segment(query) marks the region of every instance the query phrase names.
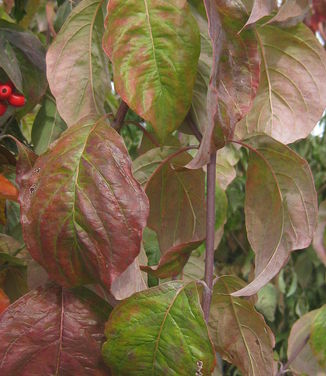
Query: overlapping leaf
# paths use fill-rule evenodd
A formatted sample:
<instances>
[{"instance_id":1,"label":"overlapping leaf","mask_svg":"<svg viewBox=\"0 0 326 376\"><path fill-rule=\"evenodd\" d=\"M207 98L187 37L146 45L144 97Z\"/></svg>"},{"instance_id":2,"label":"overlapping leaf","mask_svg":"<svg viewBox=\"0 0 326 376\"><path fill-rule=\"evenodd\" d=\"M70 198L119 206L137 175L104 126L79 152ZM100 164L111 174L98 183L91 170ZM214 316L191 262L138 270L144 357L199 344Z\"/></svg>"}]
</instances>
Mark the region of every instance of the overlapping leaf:
<instances>
[{"instance_id":1,"label":"overlapping leaf","mask_svg":"<svg viewBox=\"0 0 326 376\"><path fill-rule=\"evenodd\" d=\"M192 93L195 79L200 48L200 38L198 28L186 1L158 0L126 0L122 2L118 0L111 0L108 4L108 15L106 21L106 33L103 40L103 47L113 64L115 88L124 101L140 116L151 123L160 139L165 140L168 134L175 130L181 124L191 105Z\"/></svg>"},{"instance_id":2,"label":"overlapping leaf","mask_svg":"<svg viewBox=\"0 0 326 376\"><path fill-rule=\"evenodd\" d=\"M326 267L326 201L324 201L320 204L319 209L319 213L318 224L317 229L314 235L313 244L313 246L317 254L320 259L324 264Z\"/></svg>"},{"instance_id":3,"label":"overlapping leaf","mask_svg":"<svg viewBox=\"0 0 326 376\"><path fill-rule=\"evenodd\" d=\"M134 295L117 306L113 311L106 325L105 333L108 340L103 347L103 355L105 360L110 367L113 375L121 376L175 375L182 376L197 375L199 368L202 376L211 375L215 365L215 353L208 335L208 332L200 305L196 283L184 284L178 281L173 281Z\"/></svg>"},{"instance_id":4,"label":"overlapping leaf","mask_svg":"<svg viewBox=\"0 0 326 376\"><path fill-rule=\"evenodd\" d=\"M196 248L205 238L205 224L206 212L204 203L205 201L205 173L201 170L188 170L180 167L184 166L192 159L190 155L185 152L174 157L170 153L170 160L166 160L155 171L147 182L145 190L150 202L150 212L147 225L157 233L161 252L164 255L159 264L159 269L152 268L156 275L169 272L172 275L178 274L186 262L192 250ZM153 155L153 150L143 155L146 161L146 154ZM161 155L160 149L155 149L159 156ZM168 152L172 148L163 148Z\"/></svg>"},{"instance_id":5,"label":"overlapping leaf","mask_svg":"<svg viewBox=\"0 0 326 376\"><path fill-rule=\"evenodd\" d=\"M79 285L90 280L100 280L109 288L113 280L118 276L134 261L140 250L141 237L148 213L148 202L144 192L131 174L131 162L121 138L103 119L95 122L91 120L71 127L47 153L38 158L32 170L23 177L23 185L20 196L22 214L21 218L25 242L30 253L48 272L51 278L65 286Z\"/></svg>"},{"instance_id":6,"label":"overlapping leaf","mask_svg":"<svg viewBox=\"0 0 326 376\"><path fill-rule=\"evenodd\" d=\"M283 27L295 26L297 23L302 22L305 17L309 11L309 0L286 0L281 6L278 11L276 15L269 20L268 23L276 23Z\"/></svg>"},{"instance_id":7,"label":"overlapping leaf","mask_svg":"<svg viewBox=\"0 0 326 376\"><path fill-rule=\"evenodd\" d=\"M43 98L42 106L37 115L34 122L32 130L32 142L34 146L34 150L37 154L41 154L45 152L49 147L51 143L57 139L60 135L67 127L65 123L60 116L57 109L55 101L51 96L48 95Z\"/></svg>"},{"instance_id":8,"label":"overlapping leaf","mask_svg":"<svg viewBox=\"0 0 326 376\"><path fill-rule=\"evenodd\" d=\"M246 115L251 107L259 84L260 63L257 40L252 30L239 31L246 21L247 11L244 5L232 0L224 1L215 0L205 2L209 21L209 32L213 48L213 62L209 88L207 96L207 106L208 122L198 154L189 166L193 169L208 163L212 152L222 147L224 143L224 138L232 138L236 123Z\"/></svg>"},{"instance_id":9,"label":"overlapping leaf","mask_svg":"<svg viewBox=\"0 0 326 376\"><path fill-rule=\"evenodd\" d=\"M247 176L245 210L246 224L248 239L256 255L255 264L255 279L247 286L239 291L234 295L252 295L271 280L280 270L287 261L291 251L306 248L311 242L317 221L317 197L311 172L308 163L286 146L265 135L259 135L249 138L246 142L251 148Z\"/></svg>"},{"instance_id":10,"label":"overlapping leaf","mask_svg":"<svg viewBox=\"0 0 326 376\"><path fill-rule=\"evenodd\" d=\"M96 115L105 115L104 104L107 94L111 91L110 80L110 76L108 70L108 61L102 49L102 37L104 30L103 0L83 0L78 5L71 13L48 51L46 59L47 63L47 75L51 91L56 99L58 110L61 116L70 127L82 118L91 114Z\"/></svg>"},{"instance_id":11,"label":"overlapping leaf","mask_svg":"<svg viewBox=\"0 0 326 376\"><path fill-rule=\"evenodd\" d=\"M2 289L0 287L0 314L10 305L10 301L8 297Z\"/></svg>"},{"instance_id":12,"label":"overlapping leaf","mask_svg":"<svg viewBox=\"0 0 326 376\"><path fill-rule=\"evenodd\" d=\"M312 130L321 116L326 106L326 86L323 81L326 74L326 56L323 48L315 37L305 25L300 24L294 27L283 29L269 25L259 27L256 31L256 37L259 43L262 58L260 84L252 109L246 117L237 126L237 135L241 138L256 132L263 132L284 143L290 143L307 136Z\"/></svg>"},{"instance_id":13,"label":"overlapping leaf","mask_svg":"<svg viewBox=\"0 0 326 376\"><path fill-rule=\"evenodd\" d=\"M292 358L295 353L297 353L298 349L306 342L305 346L302 349L299 353L293 360L290 366L291 370L296 374L305 374L309 376L324 375L326 370L318 364L318 362L312 351L312 349L308 341L307 341L309 337L311 332L312 324L314 320L320 311L319 309L310 312L301 317L292 327L288 341L288 359Z\"/></svg>"},{"instance_id":14,"label":"overlapping leaf","mask_svg":"<svg viewBox=\"0 0 326 376\"><path fill-rule=\"evenodd\" d=\"M264 17L269 15L272 13L273 9L275 9L276 5L275 1L271 0L253 0L253 2L249 18L244 26L248 26L253 25L258 21ZM246 3L247 8L249 8L250 2L244 1L244 3Z\"/></svg>"},{"instance_id":15,"label":"overlapping leaf","mask_svg":"<svg viewBox=\"0 0 326 376\"><path fill-rule=\"evenodd\" d=\"M111 375L102 362L100 347L104 339L103 331L105 319L109 316L110 309L101 300L89 292L84 296L83 300L77 299L73 293L56 286L50 286L32 291L11 305L0 317L0 374L5 375L31 375L35 376L52 375L106 376Z\"/></svg>"},{"instance_id":16,"label":"overlapping leaf","mask_svg":"<svg viewBox=\"0 0 326 376\"><path fill-rule=\"evenodd\" d=\"M273 348L275 344L274 337L270 329L266 324L262 315L256 311L252 302L247 300L234 297L230 294L244 286L244 282L237 277L227 276L221 276L215 284L214 287L209 320L208 325L210 334L216 349L224 359L238 367L244 375L253 376L275 375L276 365L273 358Z\"/></svg>"}]
</instances>

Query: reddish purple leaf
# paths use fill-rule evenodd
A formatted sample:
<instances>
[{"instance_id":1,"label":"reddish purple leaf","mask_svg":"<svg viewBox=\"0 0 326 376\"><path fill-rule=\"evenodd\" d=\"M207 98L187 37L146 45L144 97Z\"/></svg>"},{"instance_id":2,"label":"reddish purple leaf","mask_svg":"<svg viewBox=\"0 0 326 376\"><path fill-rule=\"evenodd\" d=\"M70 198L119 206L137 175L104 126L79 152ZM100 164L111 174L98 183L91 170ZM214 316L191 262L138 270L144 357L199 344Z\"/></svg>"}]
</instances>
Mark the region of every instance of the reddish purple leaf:
<instances>
[{"instance_id":1,"label":"reddish purple leaf","mask_svg":"<svg viewBox=\"0 0 326 376\"><path fill-rule=\"evenodd\" d=\"M47 153L39 157L33 168L23 179L23 187L20 192L21 214L25 243L30 253L47 271L52 279L65 286L74 286L93 281L101 281L109 289L113 280L121 274L132 263L139 253L142 233L148 213L148 200L140 185L133 177L131 171L131 162L123 141L116 131L103 120L90 121L70 127Z\"/></svg>"},{"instance_id":2,"label":"reddish purple leaf","mask_svg":"<svg viewBox=\"0 0 326 376\"><path fill-rule=\"evenodd\" d=\"M169 272L171 276L179 273L187 260L192 250L204 240L205 236L206 210L204 205L205 199L205 175L202 169L196 170L190 170L181 168L192 160L189 154L185 152L171 158L171 155L159 166L151 176L146 185L146 190L150 203L150 212L147 225L157 233L161 254L164 255L159 264L159 270L163 269L165 273ZM141 172L151 171L143 168ZM157 149L158 157L162 154ZM144 158L146 161L146 154Z\"/></svg>"},{"instance_id":3,"label":"reddish purple leaf","mask_svg":"<svg viewBox=\"0 0 326 376\"><path fill-rule=\"evenodd\" d=\"M251 107L258 87L260 70L260 61L256 37L252 30L246 30L239 34L239 31L246 21L247 11L244 5L240 6L238 2L231 0L224 1L220 0L205 1L208 16L209 32L213 46L213 63L207 99L208 125L204 133L200 149L194 160L189 164L189 168L197 168L209 162L210 154L224 145L224 139L232 138L236 123L246 115Z\"/></svg>"},{"instance_id":4,"label":"reddish purple leaf","mask_svg":"<svg viewBox=\"0 0 326 376\"><path fill-rule=\"evenodd\" d=\"M247 233L249 242L256 255L255 264L255 279L247 286L232 295L239 296L247 296L255 294L258 290L269 282L281 269L288 260L292 251L308 247L311 242L317 222L317 196L311 171L307 162L286 146L266 135L257 135L250 138L246 141L250 149L250 154L247 173L245 211Z\"/></svg>"},{"instance_id":5,"label":"reddish purple leaf","mask_svg":"<svg viewBox=\"0 0 326 376\"><path fill-rule=\"evenodd\" d=\"M262 18L266 16L270 15L275 8L277 3L273 0L254 0L250 16L244 27L246 27L250 25L253 25Z\"/></svg>"},{"instance_id":6,"label":"reddish purple leaf","mask_svg":"<svg viewBox=\"0 0 326 376\"><path fill-rule=\"evenodd\" d=\"M314 235L313 244L313 246L319 258L323 263L326 267L326 201L324 201L320 204L319 209L319 213L318 224L317 229Z\"/></svg>"},{"instance_id":7,"label":"reddish purple leaf","mask_svg":"<svg viewBox=\"0 0 326 376\"><path fill-rule=\"evenodd\" d=\"M80 301L73 293L58 286L50 286L34 290L25 295L10 306L0 317L0 375L32 376L56 375L75 376L100 376L111 375L101 360L101 348L104 338L104 323L109 314L109 311L100 299L89 292Z\"/></svg>"}]
</instances>

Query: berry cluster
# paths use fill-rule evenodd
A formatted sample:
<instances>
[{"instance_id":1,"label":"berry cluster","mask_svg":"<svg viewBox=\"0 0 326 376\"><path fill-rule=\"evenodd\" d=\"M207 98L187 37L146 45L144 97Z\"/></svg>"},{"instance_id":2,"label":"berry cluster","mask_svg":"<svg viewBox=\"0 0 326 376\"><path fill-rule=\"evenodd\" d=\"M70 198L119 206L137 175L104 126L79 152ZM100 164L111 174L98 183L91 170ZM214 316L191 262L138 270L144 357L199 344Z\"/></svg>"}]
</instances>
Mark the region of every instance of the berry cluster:
<instances>
[{"instance_id":1,"label":"berry cluster","mask_svg":"<svg viewBox=\"0 0 326 376\"><path fill-rule=\"evenodd\" d=\"M0 117L4 115L7 109L8 105L8 104L14 107L21 107L25 105L26 101L25 97L22 94L15 92L15 88L12 82L9 82L5 83L0 83Z\"/></svg>"}]
</instances>

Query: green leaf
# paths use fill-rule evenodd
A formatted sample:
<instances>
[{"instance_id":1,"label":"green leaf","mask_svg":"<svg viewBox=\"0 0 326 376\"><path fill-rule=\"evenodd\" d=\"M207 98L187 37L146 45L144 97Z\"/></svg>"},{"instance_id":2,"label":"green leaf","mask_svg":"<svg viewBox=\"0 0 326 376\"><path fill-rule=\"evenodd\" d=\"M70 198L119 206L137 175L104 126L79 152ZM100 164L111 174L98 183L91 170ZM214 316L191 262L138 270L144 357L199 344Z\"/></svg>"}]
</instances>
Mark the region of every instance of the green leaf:
<instances>
[{"instance_id":1,"label":"green leaf","mask_svg":"<svg viewBox=\"0 0 326 376\"><path fill-rule=\"evenodd\" d=\"M104 30L104 25L103 0L83 0L78 5L71 13L52 44L47 54L47 75L51 91L55 98L60 115L69 126L73 125L82 118L89 115L101 115L105 114L104 104L106 97L111 89L111 83L108 68L108 61L102 49L102 37Z\"/></svg>"},{"instance_id":2,"label":"green leaf","mask_svg":"<svg viewBox=\"0 0 326 376\"><path fill-rule=\"evenodd\" d=\"M217 281L214 286L209 320L208 325L210 334L216 349L225 360L237 366L244 375L252 376L259 375L274 375L276 370L276 364L273 358L273 348L275 344L274 337L270 329L266 324L262 315L255 310L253 302L243 299L234 297L230 294L244 286L244 282L237 277L229 276L221 276Z\"/></svg>"},{"instance_id":3,"label":"green leaf","mask_svg":"<svg viewBox=\"0 0 326 376\"><path fill-rule=\"evenodd\" d=\"M307 339L311 332L313 322L317 316L320 312L320 309L317 309L310 312L301 317L292 327L288 341L288 349L287 353L288 359L292 359L295 353L297 353L298 349ZM299 353L297 356L295 356L290 366L291 370L296 374L302 375L303 374L308 376L325 375L325 369L319 365L317 360L313 353L312 349L309 341Z\"/></svg>"},{"instance_id":4,"label":"green leaf","mask_svg":"<svg viewBox=\"0 0 326 376\"><path fill-rule=\"evenodd\" d=\"M51 96L46 95L43 100L42 105L35 119L32 130L32 142L34 146L34 151L39 155L45 152L49 147L51 143L57 139L60 135L67 127L65 123L60 116L57 109L55 101Z\"/></svg>"},{"instance_id":5,"label":"green leaf","mask_svg":"<svg viewBox=\"0 0 326 376\"><path fill-rule=\"evenodd\" d=\"M168 134L174 131L183 121L191 105L193 87L195 80L200 49L200 37L197 24L191 13L186 1L160 0L126 0L122 2L118 0L110 0L108 4L108 16L106 20L106 33L103 40L103 47L113 63L114 79L116 90L129 107L152 125L161 141L165 140Z\"/></svg>"},{"instance_id":6,"label":"green leaf","mask_svg":"<svg viewBox=\"0 0 326 376\"><path fill-rule=\"evenodd\" d=\"M295 27L283 29L269 25L257 28L256 37L259 43L262 58L260 84L251 112L237 126L237 134L239 139L256 132L263 132L284 143L291 143L297 140L308 136L322 115L326 105L326 87L323 82L326 74L325 53L324 49L316 38L305 25L300 24Z\"/></svg>"},{"instance_id":7,"label":"green leaf","mask_svg":"<svg viewBox=\"0 0 326 376\"><path fill-rule=\"evenodd\" d=\"M319 311L314 318L312 324L311 330L311 334L309 342L314 354L317 359L320 366L326 370L326 305L324 305Z\"/></svg>"},{"instance_id":8,"label":"green leaf","mask_svg":"<svg viewBox=\"0 0 326 376\"><path fill-rule=\"evenodd\" d=\"M225 146L225 147L217 151L216 172L216 179L221 189L226 190L226 189L236 177L236 172L235 165L239 162L239 157L236 153L235 149L229 146Z\"/></svg>"},{"instance_id":9,"label":"green leaf","mask_svg":"<svg viewBox=\"0 0 326 376\"><path fill-rule=\"evenodd\" d=\"M148 213L148 200L140 185L133 177L131 171L131 162L122 139L104 119L96 121L91 120L79 123L69 128L59 140L52 146L48 152L39 157L30 171L23 176L19 199L21 206L24 237L27 248L31 254L48 272L52 279L65 286L76 286L93 280L100 281L109 289L114 279L124 272L140 252L141 237Z\"/></svg>"},{"instance_id":10,"label":"green leaf","mask_svg":"<svg viewBox=\"0 0 326 376\"><path fill-rule=\"evenodd\" d=\"M259 290L258 295L258 300L255 306L259 312L263 313L267 320L271 321L272 323L275 319L275 312L277 307L279 294L277 289L276 288L273 284L269 283L261 289Z\"/></svg>"},{"instance_id":11,"label":"green leaf","mask_svg":"<svg viewBox=\"0 0 326 376\"><path fill-rule=\"evenodd\" d=\"M263 286L269 282L281 269L287 261L292 251L305 248L311 243L317 220L317 196L311 171L307 162L286 146L266 135L257 135L246 140L250 150L246 187L245 212L248 239L256 255L255 266L255 278L249 285L237 292L236 296L246 296L254 294Z\"/></svg>"},{"instance_id":12,"label":"green leaf","mask_svg":"<svg viewBox=\"0 0 326 376\"><path fill-rule=\"evenodd\" d=\"M113 375L122 376L139 376L166 375L185 376L194 375L200 371L203 376L211 375L215 365L215 353L208 335L208 332L200 305L197 288L195 283L184 284L178 281L173 281L134 295L115 307L106 325L105 334L108 340L103 346L102 352L106 362L112 370Z\"/></svg>"}]
</instances>

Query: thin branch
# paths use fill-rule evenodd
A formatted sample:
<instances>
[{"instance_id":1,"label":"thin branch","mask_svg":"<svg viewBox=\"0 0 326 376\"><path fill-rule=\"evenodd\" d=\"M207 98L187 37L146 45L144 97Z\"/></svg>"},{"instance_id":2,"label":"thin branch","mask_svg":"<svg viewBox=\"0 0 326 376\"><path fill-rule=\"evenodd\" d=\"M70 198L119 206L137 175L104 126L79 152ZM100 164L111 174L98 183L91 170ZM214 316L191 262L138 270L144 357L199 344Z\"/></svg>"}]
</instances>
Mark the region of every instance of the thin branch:
<instances>
[{"instance_id":1,"label":"thin branch","mask_svg":"<svg viewBox=\"0 0 326 376\"><path fill-rule=\"evenodd\" d=\"M156 147L160 147L160 145L150 133L146 130L144 126L143 127L140 123L133 121L126 121L123 123L127 125L130 124L134 125L141 130L144 134Z\"/></svg>"},{"instance_id":2,"label":"thin branch","mask_svg":"<svg viewBox=\"0 0 326 376\"><path fill-rule=\"evenodd\" d=\"M283 364L280 368L280 369L276 375L277 376L281 376L289 372L289 367L291 364L297 357L301 352L308 342L310 338L310 335L308 335L303 341L296 349L285 364L283 367Z\"/></svg>"},{"instance_id":3,"label":"thin branch","mask_svg":"<svg viewBox=\"0 0 326 376\"><path fill-rule=\"evenodd\" d=\"M129 109L128 105L127 105L122 99L116 115L115 119L113 123L113 128L119 133L121 129L125 118Z\"/></svg>"},{"instance_id":4,"label":"thin branch","mask_svg":"<svg viewBox=\"0 0 326 376\"><path fill-rule=\"evenodd\" d=\"M204 279L208 289L204 289L202 306L206 322L208 322L209 317L210 307L212 296L213 285L214 265L214 255L215 251L214 246L215 224L215 201L216 179L216 152L211 155L210 163L207 166L207 204L206 227L206 248L205 271L205 277Z\"/></svg>"}]
</instances>

